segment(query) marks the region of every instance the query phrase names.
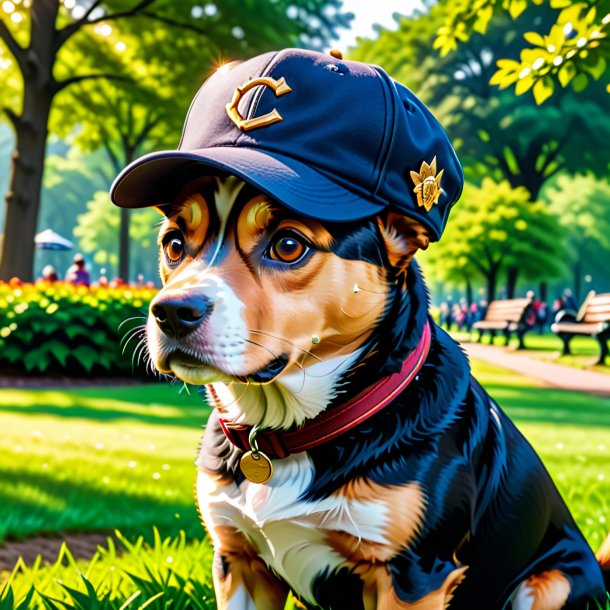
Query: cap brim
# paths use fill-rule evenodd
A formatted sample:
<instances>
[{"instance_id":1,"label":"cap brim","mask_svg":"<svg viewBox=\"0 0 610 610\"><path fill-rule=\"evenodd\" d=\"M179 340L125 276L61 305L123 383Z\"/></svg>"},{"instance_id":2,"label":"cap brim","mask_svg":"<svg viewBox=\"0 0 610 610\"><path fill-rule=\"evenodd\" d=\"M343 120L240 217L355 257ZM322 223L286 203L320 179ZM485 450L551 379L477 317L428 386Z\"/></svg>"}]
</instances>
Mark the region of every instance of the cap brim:
<instances>
[{"instance_id":1,"label":"cap brim","mask_svg":"<svg viewBox=\"0 0 610 610\"><path fill-rule=\"evenodd\" d=\"M256 187L295 212L325 221L340 222L362 219L380 212L386 207L385 203L372 201L336 182L308 165L284 155L241 146L237 147L219 147L189 151L168 151L153 153L140 158L125 168L114 181L110 194L111 200L118 206L128 208L139 208L167 204L181 187L180 178L183 171L198 166L202 166L231 173Z\"/></svg>"}]
</instances>

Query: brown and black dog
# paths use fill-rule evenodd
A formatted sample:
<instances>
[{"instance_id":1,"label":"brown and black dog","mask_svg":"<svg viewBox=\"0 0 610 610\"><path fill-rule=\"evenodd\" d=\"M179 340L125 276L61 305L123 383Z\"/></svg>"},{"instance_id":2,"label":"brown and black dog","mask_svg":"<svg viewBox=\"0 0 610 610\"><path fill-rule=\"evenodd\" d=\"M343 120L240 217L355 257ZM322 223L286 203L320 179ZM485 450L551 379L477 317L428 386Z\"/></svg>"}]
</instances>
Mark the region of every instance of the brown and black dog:
<instances>
[{"instance_id":1,"label":"brown and black dog","mask_svg":"<svg viewBox=\"0 0 610 610\"><path fill-rule=\"evenodd\" d=\"M428 296L413 254L441 238L451 207L459 199L464 174L446 134L421 101L378 67L299 49L289 49L226 65L207 80L193 101L178 150L151 154L129 165L113 184L112 200L123 207L157 206L165 216L159 237L162 289L151 304L147 327L149 354L157 370L205 389L213 409L199 450L197 496L201 514L215 546L214 580L221 610L282 610L291 590L305 607L331 610L531 610L584 609L606 599L602 570L533 449L473 377L462 349L428 316ZM601 563L609 563L609 541L600 554Z\"/></svg>"},{"instance_id":2,"label":"brown and black dog","mask_svg":"<svg viewBox=\"0 0 610 610\"><path fill-rule=\"evenodd\" d=\"M426 290L412 254L428 245L427 231L417 222L389 213L358 223L330 224L295 215L235 177L207 177L188 184L163 211L166 216L160 232L162 290L151 305L147 331L150 354L157 370L205 387L214 411L208 423L200 450L197 494L200 511L216 550L214 576L220 609L281 610L291 589L307 607L337 610L472 609L554 610L583 607L604 595L601 570L545 470L529 444L471 376L468 361L458 346L428 318ZM273 461L273 476L264 485L246 479L239 466L244 450L229 440L226 422L262 430L290 431L325 415L392 371L417 345L427 325L431 331L430 347L416 378L386 407L332 441Z\"/></svg>"}]
</instances>

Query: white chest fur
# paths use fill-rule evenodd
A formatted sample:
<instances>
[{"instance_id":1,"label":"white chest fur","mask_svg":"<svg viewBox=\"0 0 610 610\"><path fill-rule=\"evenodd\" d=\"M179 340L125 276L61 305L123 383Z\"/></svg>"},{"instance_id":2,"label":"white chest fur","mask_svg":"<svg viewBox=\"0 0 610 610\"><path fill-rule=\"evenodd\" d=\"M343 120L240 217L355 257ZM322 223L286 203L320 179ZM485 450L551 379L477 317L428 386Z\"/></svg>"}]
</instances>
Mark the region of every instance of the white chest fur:
<instances>
[{"instance_id":1,"label":"white chest fur","mask_svg":"<svg viewBox=\"0 0 610 610\"><path fill-rule=\"evenodd\" d=\"M220 545L220 540L215 538L215 528L222 526L233 526L241 532L263 560L302 597L313 602L313 586L316 576L327 570L331 572L346 563L347 558L332 547L328 536L330 532L343 532L357 539L382 545L386 543L387 522L392 518L386 505L373 501L364 501L337 494L316 501L304 501L303 495L313 480L314 466L305 452L274 462L274 476L268 484L260 485L245 480L239 487L233 483L219 483L205 473L200 471L197 484L197 497L202 516L215 545Z\"/></svg>"}]
</instances>

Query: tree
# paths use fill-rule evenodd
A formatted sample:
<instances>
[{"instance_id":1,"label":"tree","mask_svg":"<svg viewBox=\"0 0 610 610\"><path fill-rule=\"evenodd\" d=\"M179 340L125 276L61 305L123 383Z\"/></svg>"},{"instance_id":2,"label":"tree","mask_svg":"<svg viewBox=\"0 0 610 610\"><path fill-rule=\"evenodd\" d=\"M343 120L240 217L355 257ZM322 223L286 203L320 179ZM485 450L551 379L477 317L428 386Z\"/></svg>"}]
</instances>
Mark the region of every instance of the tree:
<instances>
[{"instance_id":1,"label":"tree","mask_svg":"<svg viewBox=\"0 0 610 610\"><path fill-rule=\"evenodd\" d=\"M10 184L6 199L5 236L0 267L0 279L7 279L14 275L30 280L32 271L33 243L39 208L46 142L50 127L49 121L56 96L68 94L74 85L100 79L137 80L139 75L121 58L127 44L118 36L137 30L139 36L156 36L159 45L180 44L181 39L196 39L200 47L210 47L220 53L222 42L230 38L242 41L246 48L249 40L266 41L268 46L294 44L304 41L315 48L334 34L335 27L347 24L350 16L339 13L340 0L280 0L254 4L227 0L221 9L210 3L201 8L194 0L185 0L178 3L167 0L95 0L85 5L73 0L9 0L1 5L11 20L0 19L0 36L10 56L0 58L0 84L6 104L4 110L14 129L16 137ZM74 126L76 118L64 113L62 119ZM113 46L99 42L103 38L112 39ZM180 66L165 66L166 71Z\"/></svg>"},{"instance_id":2,"label":"tree","mask_svg":"<svg viewBox=\"0 0 610 610\"><path fill-rule=\"evenodd\" d=\"M456 50L461 43L467 42L473 32L485 34L493 17L506 12L515 20L523 14L529 13L529 23L535 22L532 14L546 7L555 8L553 23L522 34L525 41L533 46L519 49L519 61L507 54L497 60L497 69L490 82L503 88L515 84L515 94L520 95L531 89L536 103L541 104L551 96L559 85L564 88L571 84L574 91L579 92L586 88L591 79L598 80L602 77L608 82L607 63L610 53L607 37L610 26L609 6L607 0L590 0L578 2L567 0L456 0L448 5L448 11L444 24L438 31L435 47L440 49L443 55ZM610 84L606 84L606 89L610 93Z\"/></svg>"},{"instance_id":3,"label":"tree","mask_svg":"<svg viewBox=\"0 0 610 610\"><path fill-rule=\"evenodd\" d=\"M522 21L515 23L502 14L490 22L485 37L475 32L452 53L442 57L431 51L436 34L452 5L441 3L431 7L428 12L401 18L397 31L383 30L376 41L359 41L359 47L350 53L352 57L386 66L392 75L414 89L434 111L455 144L469 179L476 182L490 173L497 180L507 179L513 187L525 186L534 200L538 199L542 187L550 178L563 171L575 172L589 170L600 176L607 174L610 152L606 144L610 137L610 123L606 119L607 95L598 84L589 88L586 96L563 90L550 102L538 108L531 100L515 97L510 91L499 91L488 83L494 72L494 59L516 50L520 47L519 37L530 25ZM552 21L552 12L548 8L543 18L548 22Z\"/></svg>"},{"instance_id":4,"label":"tree","mask_svg":"<svg viewBox=\"0 0 610 610\"><path fill-rule=\"evenodd\" d=\"M92 200L87 203L85 212L77 216L77 225L74 230L74 234L79 240L79 249L90 255L94 263L105 268L110 276L117 276L119 257L119 229L121 218L120 209L110 205L108 191L100 191L95 193ZM154 210L147 208L140 210L133 211L130 227L130 240L132 247L132 255L136 277L140 274L150 280L157 275L157 260L158 256L154 226L160 217Z\"/></svg>"},{"instance_id":5,"label":"tree","mask_svg":"<svg viewBox=\"0 0 610 610\"><path fill-rule=\"evenodd\" d=\"M585 273L589 273L596 260L603 260L605 267L610 259L610 183L606 180L600 180L589 174L581 176L560 176L554 186L546 190L545 196L550 201L550 212L557 216L559 222L564 228L567 238L567 254L571 265L573 288L573 292L578 302L582 296L582 281Z\"/></svg>"},{"instance_id":6,"label":"tree","mask_svg":"<svg viewBox=\"0 0 610 610\"><path fill-rule=\"evenodd\" d=\"M531 280L549 279L561 273L563 248L561 228L556 218L549 213L546 205L541 202L531 202L528 191L522 187L514 188L506 181L498 183L486 177L479 188L467 183L462 197L452 212L452 216L441 241L432 245L423 255L434 276L453 284L460 279L471 283L471 278L480 277L486 281L488 303L495 299L499 279L510 267L517 267L524 278Z\"/></svg>"}]
</instances>

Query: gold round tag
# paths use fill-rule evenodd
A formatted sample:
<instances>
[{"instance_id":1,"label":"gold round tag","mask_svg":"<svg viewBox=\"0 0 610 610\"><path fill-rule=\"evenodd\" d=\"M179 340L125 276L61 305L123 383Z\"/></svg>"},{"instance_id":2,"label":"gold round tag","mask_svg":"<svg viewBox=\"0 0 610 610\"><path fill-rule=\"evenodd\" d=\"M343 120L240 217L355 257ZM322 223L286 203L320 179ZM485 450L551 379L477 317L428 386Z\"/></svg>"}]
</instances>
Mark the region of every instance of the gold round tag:
<instances>
[{"instance_id":1,"label":"gold round tag","mask_svg":"<svg viewBox=\"0 0 610 610\"><path fill-rule=\"evenodd\" d=\"M249 481L260 484L265 483L270 480L273 474L273 466L271 461L263 452L259 451L253 452L248 450L242 457L240 461L240 468L244 475Z\"/></svg>"}]
</instances>

